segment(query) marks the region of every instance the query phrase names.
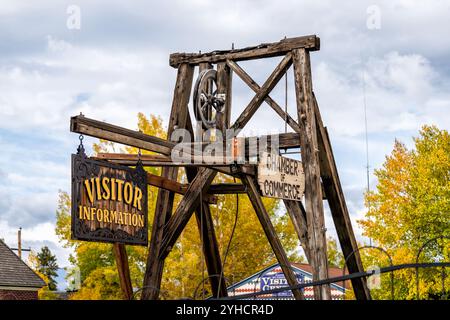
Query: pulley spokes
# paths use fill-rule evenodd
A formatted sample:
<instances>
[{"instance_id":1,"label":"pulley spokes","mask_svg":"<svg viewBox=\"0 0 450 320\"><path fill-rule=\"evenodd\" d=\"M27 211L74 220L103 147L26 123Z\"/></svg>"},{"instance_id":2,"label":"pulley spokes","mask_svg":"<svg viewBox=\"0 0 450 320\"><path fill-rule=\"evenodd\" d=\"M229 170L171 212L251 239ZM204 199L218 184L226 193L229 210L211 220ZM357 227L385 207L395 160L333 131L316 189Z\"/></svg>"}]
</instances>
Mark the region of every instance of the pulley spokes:
<instances>
[{"instance_id":1,"label":"pulley spokes","mask_svg":"<svg viewBox=\"0 0 450 320\"><path fill-rule=\"evenodd\" d=\"M203 70L199 75L194 88L193 98L194 114L197 121L201 121L203 129L209 129L218 127L218 122L220 118L216 115L223 112L224 99L217 94L217 72L211 68L207 70Z\"/></svg>"}]
</instances>

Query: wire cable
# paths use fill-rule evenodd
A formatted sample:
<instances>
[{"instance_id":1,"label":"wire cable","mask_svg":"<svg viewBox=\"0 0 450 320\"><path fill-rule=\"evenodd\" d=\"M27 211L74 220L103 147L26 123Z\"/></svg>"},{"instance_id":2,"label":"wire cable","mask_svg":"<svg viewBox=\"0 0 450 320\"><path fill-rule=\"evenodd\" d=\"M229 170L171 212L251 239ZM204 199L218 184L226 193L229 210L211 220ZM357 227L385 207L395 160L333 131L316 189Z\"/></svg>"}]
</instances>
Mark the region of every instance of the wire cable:
<instances>
[{"instance_id":1,"label":"wire cable","mask_svg":"<svg viewBox=\"0 0 450 320\"><path fill-rule=\"evenodd\" d=\"M235 219L231 234L226 248L223 261L220 275L219 280L217 294L217 298L219 298L220 291L221 287L221 282L223 278L224 274L224 269L229 251L231 244L232 240L234 236L237 224L239 212L239 195L240 194L236 193L236 206ZM236 179L237 178L233 177L234 183L236 183Z\"/></svg>"}]
</instances>

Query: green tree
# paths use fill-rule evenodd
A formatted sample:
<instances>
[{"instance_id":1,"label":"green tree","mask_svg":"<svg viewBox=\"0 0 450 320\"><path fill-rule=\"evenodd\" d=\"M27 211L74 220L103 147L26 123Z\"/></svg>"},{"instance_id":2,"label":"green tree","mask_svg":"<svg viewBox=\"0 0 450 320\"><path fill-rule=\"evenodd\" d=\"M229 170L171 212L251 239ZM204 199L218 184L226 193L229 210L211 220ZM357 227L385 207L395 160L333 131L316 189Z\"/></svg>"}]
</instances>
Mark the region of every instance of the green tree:
<instances>
[{"instance_id":1,"label":"green tree","mask_svg":"<svg viewBox=\"0 0 450 320\"><path fill-rule=\"evenodd\" d=\"M237 210L239 205L237 225L228 252L225 268L225 275L228 284L238 281L277 261L276 260L251 204L246 195L239 195L238 201L235 195L219 195L217 204L210 206L223 263L225 251L231 236ZM57 219L56 233L65 246L73 249L74 253L70 258L72 265L80 267L82 288L71 297L74 299L116 299L121 297L116 267L111 244L76 241L70 239L70 197L66 192L60 192ZM193 297L195 290L207 275L197 224L194 214L166 260L161 289L161 296L168 298ZM294 228L287 215L276 199L263 198L263 201L291 261L302 260L298 253L299 243ZM148 248L136 246L127 246L132 284L134 288L142 287ZM146 118L141 112L138 116L138 129L147 134L165 138L165 132L160 118L153 116ZM115 144L107 141L101 141L94 145L94 152L120 152L137 153L138 149L130 147L120 148ZM151 230L158 189L150 186L148 190L149 233ZM232 178L219 174L213 182L233 182ZM145 169L154 174L160 174L160 168L153 167ZM185 174L179 174L179 182L187 183ZM176 208L181 197L176 194L174 208ZM205 285L209 290L209 283L206 278ZM151 153L142 149L143 154ZM199 291L196 297L200 297Z\"/></svg>"},{"instance_id":2,"label":"green tree","mask_svg":"<svg viewBox=\"0 0 450 320\"><path fill-rule=\"evenodd\" d=\"M392 257L394 264L408 263L415 262L417 252L425 242L439 236L450 236L450 140L449 133L434 126L425 126L420 130L419 137L414 139L415 147L412 151L399 141L395 141L394 148L391 154L387 156L382 168L375 170L375 175L378 180L376 190L366 194L365 199L368 210L364 219L359 221L365 235L373 239L375 244L387 250ZM395 299L412 299L416 296L415 270L408 269L395 272ZM442 294L442 285L439 270L420 270L420 298L424 298ZM447 240L432 242L424 251L420 258L420 262L440 261L448 261L450 248ZM363 256L363 262L385 266L389 264L384 254L373 250ZM376 298L390 298L390 290L388 284L388 276L383 276L383 289L373 293ZM450 283L448 276L444 287L449 288Z\"/></svg>"},{"instance_id":3,"label":"green tree","mask_svg":"<svg viewBox=\"0 0 450 320\"><path fill-rule=\"evenodd\" d=\"M34 251L30 251L29 256L28 254L27 262L30 267L46 284L47 285L38 290L38 296L39 300L54 300L58 299L58 297L55 291L50 290L49 285L49 280L47 276L40 272L40 263L35 252Z\"/></svg>"},{"instance_id":4,"label":"green tree","mask_svg":"<svg viewBox=\"0 0 450 320\"><path fill-rule=\"evenodd\" d=\"M54 291L57 289L57 284L55 278L57 275L58 266L56 256L51 253L50 249L46 246L42 247L40 252L38 252L36 256L37 260L37 268L40 273L44 275L48 280L48 286L49 290Z\"/></svg>"}]
</instances>

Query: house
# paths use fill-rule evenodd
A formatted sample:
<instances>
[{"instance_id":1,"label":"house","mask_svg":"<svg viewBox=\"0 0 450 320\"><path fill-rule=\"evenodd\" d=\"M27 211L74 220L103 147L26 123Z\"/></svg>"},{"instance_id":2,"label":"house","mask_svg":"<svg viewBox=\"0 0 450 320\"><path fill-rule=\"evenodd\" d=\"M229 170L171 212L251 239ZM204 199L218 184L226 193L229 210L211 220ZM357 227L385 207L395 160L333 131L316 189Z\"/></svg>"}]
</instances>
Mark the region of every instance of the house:
<instances>
[{"instance_id":1,"label":"house","mask_svg":"<svg viewBox=\"0 0 450 320\"><path fill-rule=\"evenodd\" d=\"M46 284L34 271L7 246L4 242L0 240L0 300L38 300L38 290L45 286Z\"/></svg>"},{"instance_id":2,"label":"house","mask_svg":"<svg viewBox=\"0 0 450 320\"><path fill-rule=\"evenodd\" d=\"M252 275L251 276L228 287L227 291L229 296L235 296L276 289L282 287L288 286L288 285L281 268L279 264L274 264ZM302 263L291 263L292 269L299 283L305 283L312 282L312 269L310 265ZM260 295L249 299L264 300L290 300L294 299L291 290L285 291L273 294ZM331 283L331 295L333 300L343 300L346 288L349 288L349 284L337 283ZM329 267L329 278L339 277L343 275L343 270L339 268ZM302 290L306 300L314 300L313 287L307 287Z\"/></svg>"}]
</instances>

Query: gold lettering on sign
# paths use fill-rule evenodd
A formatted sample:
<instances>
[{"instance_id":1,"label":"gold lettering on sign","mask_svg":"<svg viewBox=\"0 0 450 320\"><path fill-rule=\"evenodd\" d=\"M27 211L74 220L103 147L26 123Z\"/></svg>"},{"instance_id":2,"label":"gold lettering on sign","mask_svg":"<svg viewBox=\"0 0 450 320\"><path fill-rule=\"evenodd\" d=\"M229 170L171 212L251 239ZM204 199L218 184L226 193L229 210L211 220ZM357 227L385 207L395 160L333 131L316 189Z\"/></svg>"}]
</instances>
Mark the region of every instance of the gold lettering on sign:
<instances>
[{"instance_id":1,"label":"gold lettering on sign","mask_svg":"<svg viewBox=\"0 0 450 320\"><path fill-rule=\"evenodd\" d=\"M132 206L140 211L142 208L142 201L143 193L141 189L129 182L119 179L104 177L100 178L93 178L84 180L83 185L87 195L88 200L92 205L96 201L107 200L123 202Z\"/></svg>"},{"instance_id":2,"label":"gold lettering on sign","mask_svg":"<svg viewBox=\"0 0 450 320\"><path fill-rule=\"evenodd\" d=\"M140 227L144 227L144 217L142 214L136 213L123 212L84 206L80 204L78 212L80 220L85 220L90 221L95 220L99 222L112 223L128 226Z\"/></svg>"}]
</instances>

